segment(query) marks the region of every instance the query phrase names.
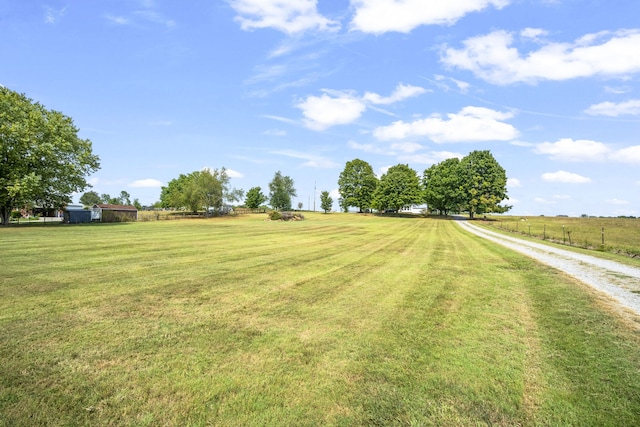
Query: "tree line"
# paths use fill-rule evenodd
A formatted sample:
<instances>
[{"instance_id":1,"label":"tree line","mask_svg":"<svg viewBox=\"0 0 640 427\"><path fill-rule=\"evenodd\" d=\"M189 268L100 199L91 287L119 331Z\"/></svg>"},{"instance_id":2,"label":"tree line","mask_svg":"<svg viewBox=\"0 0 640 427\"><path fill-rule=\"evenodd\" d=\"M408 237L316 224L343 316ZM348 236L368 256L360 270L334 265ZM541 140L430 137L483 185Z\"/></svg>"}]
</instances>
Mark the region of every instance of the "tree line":
<instances>
[{"instance_id":1,"label":"tree line","mask_svg":"<svg viewBox=\"0 0 640 427\"><path fill-rule=\"evenodd\" d=\"M93 154L91 141L79 138L72 119L57 111L47 109L23 95L0 86L0 215L2 224L7 225L13 208L39 207L46 209L60 209L72 202L71 195L90 187L86 177L100 168L99 157ZM506 173L489 151L474 151L462 159L452 158L429 167L420 178L415 170L404 164L393 165L378 179L367 161L355 159L347 163L339 178L340 206L345 212L352 206L361 212L373 209L380 211L398 211L404 206L426 203L430 210L446 215L451 212L468 212L470 216L492 212L507 212L511 207L500 204L508 198L506 188ZM244 191L232 187L225 167L218 169L207 168L178 176L161 189L160 206L168 208L184 208L192 211L221 212L227 204L241 201L245 196ZM292 198L297 196L294 180L278 171L268 185L268 194L264 194L261 187L253 187L246 194L244 205L251 209L257 208L267 201L274 210L292 210ZM131 205L130 194L123 190L117 198L91 191L83 194L80 201L89 206L101 203ZM333 201L328 192L324 191L320 194L321 209L327 212L331 210ZM138 200L134 199L133 204L140 208Z\"/></svg>"},{"instance_id":2,"label":"tree line","mask_svg":"<svg viewBox=\"0 0 640 427\"><path fill-rule=\"evenodd\" d=\"M349 161L340 175L338 182L340 195L339 204L345 212L351 207L357 208L360 213L372 209L383 212L388 211L400 211L404 206L417 205L426 203L430 211L446 215L453 212L468 212L471 218L478 214L507 212L512 206L500 205L504 200L508 199L506 187L507 180L506 173L488 150L472 152L462 159L452 158L433 165L424 171L421 180L416 171L403 163L391 167L378 179L369 163L359 159Z\"/></svg>"}]
</instances>

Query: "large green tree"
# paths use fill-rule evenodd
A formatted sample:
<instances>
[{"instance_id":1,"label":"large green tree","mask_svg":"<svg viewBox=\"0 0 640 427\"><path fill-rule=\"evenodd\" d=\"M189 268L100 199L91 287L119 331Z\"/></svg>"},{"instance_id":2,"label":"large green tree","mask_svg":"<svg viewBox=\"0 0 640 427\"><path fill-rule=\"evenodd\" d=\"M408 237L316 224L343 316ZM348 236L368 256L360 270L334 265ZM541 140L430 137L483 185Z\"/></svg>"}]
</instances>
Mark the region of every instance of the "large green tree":
<instances>
[{"instance_id":1,"label":"large green tree","mask_svg":"<svg viewBox=\"0 0 640 427\"><path fill-rule=\"evenodd\" d=\"M291 210L292 202L291 198L297 196L294 180L288 176L283 176L281 172L277 171L269 185L270 192L269 197L271 207L276 210Z\"/></svg>"},{"instance_id":2,"label":"large green tree","mask_svg":"<svg viewBox=\"0 0 640 427\"><path fill-rule=\"evenodd\" d=\"M460 207L463 203L462 180L460 162L459 158L450 158L432 166L425 170L423 176L423 184L425 191L425 200L428 206L431 211L437 211L442 215L448 215L450 211L459 211Z\"/></svg>"},{"instance_id":3,"label":"large green tree","mask_svg":"<svg viewBox=\"0 0 640 427\"><path fill-rule=\"evenodd\" d=\"M245 202L245 206L250 209L257 209L267 200L266 196L262 193L262 189L258 186L259 187L253 187L247 191Z\"/></svg>"},{"instance_id":4,"label":"large green tree","mask_svg":"<svg viewBox=\"0 0 640 427\"><path fill-rule=\"evenodd\" d=\"M102 203L102 200L100 196L97 192L93 191L90 191L86 192L81 196L79 200L82 205L86 206L91 206Z\"/></svg>"},{"instance_id":5,"label":"large green tree","mask_svg":"<svg viewBox=\"0 0 640 427\"><path fill-rule=\"evenodd\" d=\"M373 196L373 206L380 211L391 210L396 211L400 210L403 206L421 203L424 197L419 178L416 171L404 164L398 164L398 165L390 167L386 173L382 175Z\"/></svg>"},{"instance_id":6,"label":"large green tree","mask_svg":"<svg viewBox=\"0 0 640 427\"><path fill-rule=\"evenodd\" d=\"M463 210L469 213L470 218L474 218L475 214L483 214L493 212L507 212L512 206L503 206L499 204L508 198L506 189L507 179L506 172L488 150L479 151L477 150L472 152L461 160L459 165L461 181L461 187L463 202Z\"/></svg>"},{"instance_id":7,"label":"large green tree","mask_svg":"<svg viewBox=\"0 0 640 427\"><path fill-rule=\"evenodd\" d=\"M72 119L58 111L48 110L38 103L21 94L0 86L0 214L2 225L8 224L11 211L15 208L27 205L38 205L44 208L60 208L71 202L71 195L89 187L86 177L99 169L99 158L92 153L92 143L87 139L78 138L78 130L74 125Z\"/></svg>"},{"instance_id":8,"label":"large green tree","mask_svg":"<svg viewBox=\"0 0 640 427\"><path fill-rule=\"evenodd\" d=\"M359 159L355 159L347 162L344 169L341 173L338 181L339 189L342 201L341 206L347 209L349 206L356 207L361 212L371 207L374 192L378 183L377 179L370 164L365 161Z\"/></svg>"},{"instance_id":9,"label":"large green tree","mask_svg":"<svg viewBox=\"0 0 640 427\"><path fill-rule=\"evenodd\" d=\"M206 168L200 171L195 171L189 174L182 174L177 178L170 181L167 186L162 187L160 198L163 207L181 208L183 207L195 212L203 209L208 212L210 208L217 210L221 209L225 201L236 201L240 199L243 194L242 190L238 190L229 186L230 179L224 167L220 169L214 169Z\"/></svg>"}]
</instances>

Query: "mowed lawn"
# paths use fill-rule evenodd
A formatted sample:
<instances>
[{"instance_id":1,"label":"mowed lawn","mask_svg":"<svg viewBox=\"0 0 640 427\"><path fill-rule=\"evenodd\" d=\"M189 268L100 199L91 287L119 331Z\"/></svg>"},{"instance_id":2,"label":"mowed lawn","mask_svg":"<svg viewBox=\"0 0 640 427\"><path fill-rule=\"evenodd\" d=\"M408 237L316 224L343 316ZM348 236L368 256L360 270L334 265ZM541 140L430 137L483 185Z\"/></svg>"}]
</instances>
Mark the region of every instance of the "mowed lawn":
<instances>
[{"instance_id":1,"label":"mowed lawn","mask_svg":"<svg viewBox=\"0 0 640 427\"><path fill-rule=\"evenodd\" d=\"M609 301L568 277L465 232L452 221L427 218L385 218L336 213L308 215L304 222L267 222L262 215L218 219L72 226L12 227L0 230L0 426L137 425L301 426L308 425L527 425L621 426L640 425L640 335L637 320L613 310Z\"/></svg>"}]
</instances>

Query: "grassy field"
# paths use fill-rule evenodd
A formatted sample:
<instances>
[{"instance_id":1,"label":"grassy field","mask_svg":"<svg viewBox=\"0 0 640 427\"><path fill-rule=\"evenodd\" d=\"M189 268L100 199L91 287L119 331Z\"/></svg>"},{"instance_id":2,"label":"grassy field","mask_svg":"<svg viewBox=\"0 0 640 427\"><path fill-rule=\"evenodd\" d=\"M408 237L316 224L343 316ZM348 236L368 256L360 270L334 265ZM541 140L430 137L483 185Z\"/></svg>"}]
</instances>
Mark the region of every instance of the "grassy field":
<instances>
[{"instance_id":1,"label":"grassy field","mask_svg":"<svg viewBox=\"0 0 640 427\"><path fill-rule=\"evenodd\" d=\"M578 247L625 254L640 257L640 218L599 218L553 217L535 216L531 217L501 216L488 217L491 221L484 223L494 227L530 236L562 243Z\"/></svg>"},{"instance_id":2,"label":"grassy field","mask_svg":"<svg viewBox=\"0 0 640 427\"><path fill-rule=\"evenodd\" d=\"M637 319L614 310L609 301L570 278L505 249L468 234L451 221L426 218L384 218L346 214L309 214L304 222L266 222L263 215L194 220L37 227L12 227L0 230L3 251L0 278L0 416L1 426L143 425L447 425L572 425L577 426L640 425L640 334Z\"/></svg>"}]
</instances>

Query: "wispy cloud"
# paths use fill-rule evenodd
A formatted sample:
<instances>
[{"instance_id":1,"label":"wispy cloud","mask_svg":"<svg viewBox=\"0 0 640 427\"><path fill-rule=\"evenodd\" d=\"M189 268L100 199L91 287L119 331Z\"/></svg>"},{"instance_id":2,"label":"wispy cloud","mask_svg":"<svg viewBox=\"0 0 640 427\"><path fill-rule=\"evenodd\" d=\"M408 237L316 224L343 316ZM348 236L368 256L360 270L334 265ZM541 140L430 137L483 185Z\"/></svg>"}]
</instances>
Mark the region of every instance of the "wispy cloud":
<instances>
[{"instance_id":1,"label":"wispy cloud","mask_svg":"<svg viewBox=\"0 0 640 427\"><path fill-rule=\"evenodd\" d=\"M299 0L293 1L269 0L227 0L238 15L235 18L243 30L249 30L271 28L290 34L300 33L311 30L326 31L336 31L340 26L339 22L331 20L323 16L317 11L316 0Z\"/></svg>"},{"instance_id":2,"label":"wispy cloud","mask_svg":"<svg viewBox=\"0 0 640 427\"><path fill-rule=\"evenodd\" d=\"M542 176L542 180L546 182L558 183L581 184L587 183L591 182L591 179L577 174L561 170L556 172L550 173L544 173Z\"/></svg>"},{"instance_id":3,"label":"wispy cloud","mask_svg":"<svg viewBox=\"0 0 640 427\"><path fill-rule=\"evenodd\" d=\"M274 154L284 156L297 159L306 160L301 166L307 167L318 168L336 168L340 166L340 165L333 161L325 157L317 155L290 150L277 150L270 153Z\"/></svg>"},{"instance_id":4,"label":"wispy cloud","mask_svg":"<svg viewBox=\"0 0 640 427\"><path fill-rule=\"evenodd\" d=\"M277 129L270 129L263 132L264 135L272 136L283 137L287 136L287 132L283 130Z\"/></svg>"},{"instance_id":5,"label":"wispy cloud","mask_svg":"<svg viewBox=\"0 0 640 427\"><path fill-rule=\"evenodd\" d=\"M58 9L48 6L44 6L44 12L45 16L44 17L45 23L50 24L54 24L58 22L66 13L68 9L68 6Z\"/></svg>"},{"instance_id":6,"label":"wispy cloud","mask_svg":"<svg viewBox=\"0 0 640 427\"><path fill-rule=\"evenodd\" d=\"M640 115L640 99L634 99L618 103L610 102L604 102L592 105L585 111L587 114L594 115L599 115L613 117L617 117L621 115Z\"/></svg>"},{"instance_id":7,"label":"wispy cloud","mask_svg":"<svg viewBox=\"0 0 640 427\"><path fill-rule=\"evenodd\" d=\"M138 4L143 8L141 9L135 10L126 16L107 13L103 16L109 23L120 26L139 25L145 23L149 23L163 26L169 29L176 26L176 22L172 19L168 18L164 15L156 10L155 9L155 3L150 1L143 1Z\"/></svg>"},{"instance_id":8,"label":"wispy cloud","mask_svg":"<svg viewBox=\"0 0 640 427\"><path fill-rule=\"evenodd\" d=\"M549 155L552 160L557 160L574 162L587 161L604 161L611 150L604 143L588 140L575 140L568 138L564 138L554 142L546 142L536 145L534 149L535 153Z\"/></svg>"}]
</instances>

